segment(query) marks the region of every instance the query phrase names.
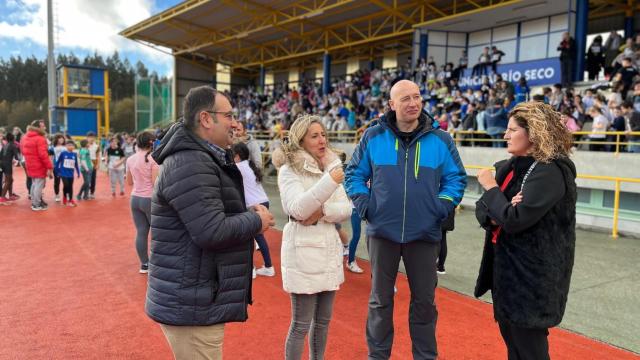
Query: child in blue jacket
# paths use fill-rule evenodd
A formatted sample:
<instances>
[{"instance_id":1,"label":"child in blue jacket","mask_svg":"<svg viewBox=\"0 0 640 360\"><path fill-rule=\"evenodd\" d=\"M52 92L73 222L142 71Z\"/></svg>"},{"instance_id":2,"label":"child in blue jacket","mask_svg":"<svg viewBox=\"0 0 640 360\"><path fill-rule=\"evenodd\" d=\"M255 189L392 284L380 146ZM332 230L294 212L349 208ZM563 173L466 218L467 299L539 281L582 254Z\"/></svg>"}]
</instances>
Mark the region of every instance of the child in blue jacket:
<instances>
[{"instance_id":1,"label":"child in blue jacket","mask_svg":"<svg viewBox=\"0 0 640 360\"><path fill-rule=\"evenodd\" d=\"M63 183L63 205L67 205L73 207L78 206L73 199L74 168L79 178L80 176L79 163L77 154L74 152L75 148L75 142L71 140L66 142L66 149L61 153L56 162L55 167L56 172L60 176Z\"/></svg>"}]
</instances>

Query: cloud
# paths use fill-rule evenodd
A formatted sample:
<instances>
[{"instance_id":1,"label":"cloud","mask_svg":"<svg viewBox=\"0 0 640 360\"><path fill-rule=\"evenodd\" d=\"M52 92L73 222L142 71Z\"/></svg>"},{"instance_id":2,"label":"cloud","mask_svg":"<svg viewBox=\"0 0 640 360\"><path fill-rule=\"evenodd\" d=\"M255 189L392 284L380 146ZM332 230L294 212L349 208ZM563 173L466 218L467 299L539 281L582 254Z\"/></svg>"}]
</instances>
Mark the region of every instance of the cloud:
<instances>
[{"instance_id":1,"label":"cloud","mask_svg":"<svg viewBox=\"0 0 640 360\"><path fill-rule=\"evenodd\" d=\"M115 51L140 53L146 60L158 64L170 62L171 56L121 37L118 32L147 18L152 15L153 4L151 0L124 0L102 1L70 0L54 0L54 7L56 30L55 42L59 52L71 49L83 49L91 52L95 51L104 55L109 55ZM47 47L47 7L46 0L10 0L5 3L5 9L11 10L9 15L0 19L0 39L4 37L16 41L23 41L27 40L41 46Z\"/></svg>"}]
</instances>

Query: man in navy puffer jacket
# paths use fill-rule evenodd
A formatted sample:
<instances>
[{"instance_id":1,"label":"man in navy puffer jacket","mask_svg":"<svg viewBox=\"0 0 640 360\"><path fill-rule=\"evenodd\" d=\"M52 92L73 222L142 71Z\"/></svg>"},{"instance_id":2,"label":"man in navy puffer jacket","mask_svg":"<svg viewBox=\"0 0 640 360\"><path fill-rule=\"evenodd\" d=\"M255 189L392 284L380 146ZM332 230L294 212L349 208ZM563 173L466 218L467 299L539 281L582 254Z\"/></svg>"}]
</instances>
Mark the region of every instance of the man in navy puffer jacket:
<instances>
[{"instance_id":1,"label":"man in navy puffer jacket","mask_svg":"<svg viewBox=\"0 0 640 360\"><path fill-rule=\"evenodd\" d=\"M251 301L253 237L273 224L273 217L262 205L248 211L245 204L241 174L226 149L232 144L233 132L237 125L229 100L208 85L190 89L183 103L184 120L173 125L152 155L161 166L152 197L151 220L151 252L145 310L152 319L160 323L176 359L221 359L224 323L247 320L247 306Z\"/></svg>"}]
</instances>

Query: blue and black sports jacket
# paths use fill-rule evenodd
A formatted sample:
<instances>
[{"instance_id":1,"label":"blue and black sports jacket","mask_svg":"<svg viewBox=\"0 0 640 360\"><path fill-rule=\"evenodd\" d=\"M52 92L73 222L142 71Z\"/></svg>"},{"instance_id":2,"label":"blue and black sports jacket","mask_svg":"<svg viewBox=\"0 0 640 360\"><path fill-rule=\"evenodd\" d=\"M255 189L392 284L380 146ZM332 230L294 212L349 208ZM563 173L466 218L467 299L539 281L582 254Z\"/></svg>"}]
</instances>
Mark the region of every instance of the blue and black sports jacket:
<instances>
[{"instance_id":1,"label":"blue and black sports jacket","mask_svg":"<svg viewBox=\"0 0 640 360\"><path fill-rule=\"evenodd\" d=\"M422 112L420 121L424 126L407 147L399 136L395 124L395 112L391 111L384 115L376 126L368 128L356 148L346 171L345 187L360 216L368 222L367 235L386 239L400 243L405 243L418 240L437 242L441 240L441 223L461 200L466 186L466 172L450 135L438 128L438 124L429 114ZM370 188L366 185L370 179Z\"/></svg>"}]
</instances>

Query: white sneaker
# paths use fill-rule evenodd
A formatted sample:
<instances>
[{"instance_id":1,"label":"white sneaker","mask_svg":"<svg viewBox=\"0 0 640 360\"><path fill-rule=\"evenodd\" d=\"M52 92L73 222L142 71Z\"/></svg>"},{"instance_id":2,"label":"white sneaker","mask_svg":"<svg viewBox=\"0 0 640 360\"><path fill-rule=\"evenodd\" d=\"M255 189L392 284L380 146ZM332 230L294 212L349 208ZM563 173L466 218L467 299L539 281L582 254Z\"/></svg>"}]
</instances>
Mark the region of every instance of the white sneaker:
<instances>
[{"instance_id":1,"label":"white sneaker","mask_svg":"<svg viewBox=\"0 0 640 360\"><path fill-rule=\"evenodd\" d=\"M59 195L56 195L55 198L55 202L60 202L61 200L61 199Z\"/></svg>"},{"instance_id":2,"label":"white sneaker","mask_svg":"<svg viewBox=\"0 0 640 360\"><path fill-rule=\"evenodd\" d=\"M354 273L360 274L364 272L358 265L356 261L354 259L354 261L348 264L347 267L348 270Z\"/></svg>"},{"instance_id":3,"label":"white sneaker","mask_svg":"<svg viewBox=\"0 0 640 360\"><path fill-rule=\"evenodd\" d=\"M260 268L255 270L255 273L260 276L264 276L271 277L275 276L275 270L273 266L269 267L264 267L264 266Z\"/></svg>"},{"instance_id":4,"label":"white sneaker","mask_svg":"<svg viewBox=\"0 0 640 360\"><path fill-rule=\"evenodd\" d=\"M255 279L256 277L256 271L255 266L252 270L252 279Z\"/></svg>"}]
</instances>

